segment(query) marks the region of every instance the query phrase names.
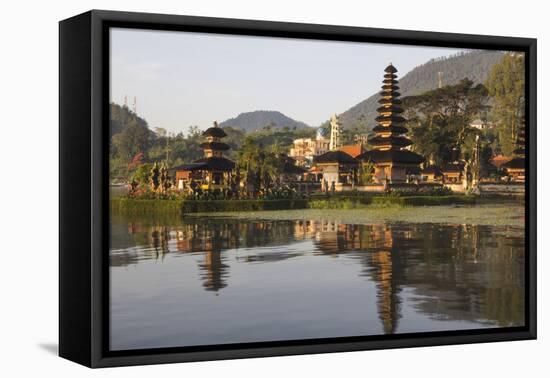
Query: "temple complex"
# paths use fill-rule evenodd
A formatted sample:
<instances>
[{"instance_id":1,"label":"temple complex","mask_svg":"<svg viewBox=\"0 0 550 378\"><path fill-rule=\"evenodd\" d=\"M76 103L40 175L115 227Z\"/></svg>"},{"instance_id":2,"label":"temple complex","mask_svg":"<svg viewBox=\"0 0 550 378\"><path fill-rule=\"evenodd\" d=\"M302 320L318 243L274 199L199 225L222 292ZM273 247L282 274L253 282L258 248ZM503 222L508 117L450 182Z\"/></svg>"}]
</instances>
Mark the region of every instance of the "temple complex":
<instances>
[{"instance_id":1,"label":"temple complex","mask_svg":"<svg viewBox=\"0 0 550 378\"><path fill-rule=\"evenodd\" d=\"M512 181L521 182L525 182L525 119L523 121L517 135L516 142L516 148L513 152L515 157L509 161L503 164L502 166L506 171L509 177Z\"/></svg>"},{"instance_id":2,"label":"temple complex","mask_svg":"<svg viewBox=\"0 0 550 378\"><path fill-rule=\"evenodd\" d=\"M229 145L220 140L228 135L218 125L215 121L214 126L209 128L201 134L206 138L206 141L200 145L204 153L204 157L190 164L186 164L174 168L177 188L181 190L188 185L193 189L191 186L196 185L200 185L200 189L205 190L224 189L230 186L231 173L235 167L235 163L223 156L223 152L230 149Z\"/></svg>"},{"instance_id":3,"label":"temple complex","mask_svg":"<svg viewBox=\"0 0 550 378\"><path fill-rule=\"evenodd\" d=\"M407 171L419 171L419 165L424 161L423 157L405 148L412 145L412 141L403 135L409 131L402 124L406 121L401 115L402 111L397 77L397 69L391 63L385 70L380 102L381 106L377 110L379 115L376 119L378 125L372 129L376 135L368 142L374 148L356 157L363 161L371 161L374 165L374 178L375 182L403 183L407 181Z\"/></svg>"}]
</instances>

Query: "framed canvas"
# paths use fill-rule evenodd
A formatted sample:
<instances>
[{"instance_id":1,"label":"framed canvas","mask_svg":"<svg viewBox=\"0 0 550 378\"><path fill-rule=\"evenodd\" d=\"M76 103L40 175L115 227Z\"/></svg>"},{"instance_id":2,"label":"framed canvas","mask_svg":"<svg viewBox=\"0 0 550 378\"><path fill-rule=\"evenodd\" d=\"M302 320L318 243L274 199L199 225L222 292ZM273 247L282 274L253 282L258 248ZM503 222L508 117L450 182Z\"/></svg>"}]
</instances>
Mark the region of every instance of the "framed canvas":
<instances>
[{"instance_id":1,"label":"framed canvas","mask_svg":"<svg viewBox=\"0 0 550 378\"><path fill-rule=\"evenodd\" d=\"M94 10L60 22L60 265L59 352L62 357L90 367L100 367L531 339L536 338L536 39L103 11Z\"/></svg>"}]
</instances>

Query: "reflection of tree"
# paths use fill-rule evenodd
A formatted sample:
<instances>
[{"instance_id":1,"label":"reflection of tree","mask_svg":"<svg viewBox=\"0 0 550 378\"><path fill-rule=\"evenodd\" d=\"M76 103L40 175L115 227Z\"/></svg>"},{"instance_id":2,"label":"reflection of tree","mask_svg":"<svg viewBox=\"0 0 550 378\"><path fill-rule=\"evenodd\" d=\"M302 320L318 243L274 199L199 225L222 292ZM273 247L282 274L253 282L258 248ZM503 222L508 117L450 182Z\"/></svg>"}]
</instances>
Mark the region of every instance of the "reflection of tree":
<instances>
[{"instance_id":1,"label":"reflection of tree","mask_svg":"<svg viewBox=\"0 0 550 378\"><path fill-rule=\"evenodd\" d=\"M496 232L488 226L463 225L447 227L431 225L422 227L422 234L416 233L415 241L420 247L411 258L407 259L405 274L402 282L413 288L419 298L416 302L416 308L435 319L452 320L487 321L498 326L522 325L524 320L523 308L524 296L524 282L523 273L524 259L523 230Z\"/></svg>"},{"instance_id":2,"label":"reflection of tree","mask_svg":"<svg viewBox=\"0 0 550 378\"><path fill-rule=\"evenodd\" d=\"M152 229L150 233L151 243L150 243L154 250L155 258L161 257L163 260L165 255L169 252L168 246L169 234L169 228L166 226L157 226Z\"/></svg>"}]
</instances>

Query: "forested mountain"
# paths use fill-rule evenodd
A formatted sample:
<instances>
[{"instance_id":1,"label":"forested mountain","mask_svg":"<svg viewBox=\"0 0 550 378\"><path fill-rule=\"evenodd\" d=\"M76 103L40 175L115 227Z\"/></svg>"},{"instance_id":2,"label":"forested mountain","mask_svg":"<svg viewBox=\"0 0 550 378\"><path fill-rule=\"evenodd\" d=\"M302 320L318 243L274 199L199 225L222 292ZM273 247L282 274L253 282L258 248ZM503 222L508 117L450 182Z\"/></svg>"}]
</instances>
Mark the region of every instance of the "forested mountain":
<instances>
[{"instance_id":1,"label":"forested mountain","mask_svg":"<svg viewBox=\"0 0 550 378\"><path fill-rule=\"evenodd\" d=\"M293 129L308 128L309 126L303 122L297 121L285 115L278 111L265 111L262 110L258 111L248 112L239 114L236 118L232 118L222 122L218 125L221 127L230 127L243 130L247 132L256 131L264 129L282 129L287 128L291 130Z\"/></svg>"},{"instance_id":2,"label":"forested mountain","mask_svg":"<svg viewBox=\"0 0 550 378\"><path fill-rule=\"evenodd\" d=\"M502 59L504 52L496 51L472 51L443 58L433 59L415 68L399 78L400 93L404 96L415 95L437 88L439 83L440 74L442 85L455 85L465 78L469 78L475 84L485 82L492 67ZM351 108L340 115L340 119L344 128L352 129L361 128L371 129L376 125L375 118L380 94L376 93ZM383 72L379 71L380 81L382 81Z\"/></svg>"},{"instance_id":3,"label":"forested mountain","mask_svg":"<svg viewBox=\"0 0 550 378\"><path fill-rule=\"evenodd\" d=\"M125 106L121 106L112 102L110 105L110 135L111 137L115 134L122 132L126 127L132 124L136 125L142 128L148 129L147 121L140 117L135 113Z\"/></svg>"}]
</instances>

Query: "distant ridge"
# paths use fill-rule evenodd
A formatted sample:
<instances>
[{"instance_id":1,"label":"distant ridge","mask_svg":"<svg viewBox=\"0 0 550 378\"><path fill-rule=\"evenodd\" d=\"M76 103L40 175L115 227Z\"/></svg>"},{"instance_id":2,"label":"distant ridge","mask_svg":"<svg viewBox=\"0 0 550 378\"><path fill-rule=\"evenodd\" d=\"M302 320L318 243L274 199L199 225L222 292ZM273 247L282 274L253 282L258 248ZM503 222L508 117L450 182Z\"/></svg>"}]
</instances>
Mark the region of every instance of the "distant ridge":
<instances>
[{"instance_id":1,"label":"distant ridge","mask_svg":"<svg viewBox=\"0 0 550 378\"><path fill-rule=\"evenodd\" d=\"M290 129L308 128L311 127L302 122L294 120L278 111L272 111L258 110L239 114L237 117L226 120L219 124L220 127L231 127L243 130L244 131L249 132L261 130L267 127L273 129L282 129L286 127Z\"/></svg>"},{"instance_id":2,"label":"distant ridge","mask_svg":"<svg viewBox=\"0 0 550 378\"><path fill-rule=\"evenodd\" d=\"M453 85L467 77L477 83L485 82L492 66L502 60L503 52L499 51L484 51L476 50L442 58L433 59L415 68L403 76L398 78L402 97L419 94L437 88L439 83L439 72L441 72L442 85ZM376 124L375 120L380 95L377 93L352 107L340 115L340 120L343 127L353 127L359 124L364 125L371 130ZM383 72L381 67L379 75L381 82Z\"/></svg>"}]
</instances>

